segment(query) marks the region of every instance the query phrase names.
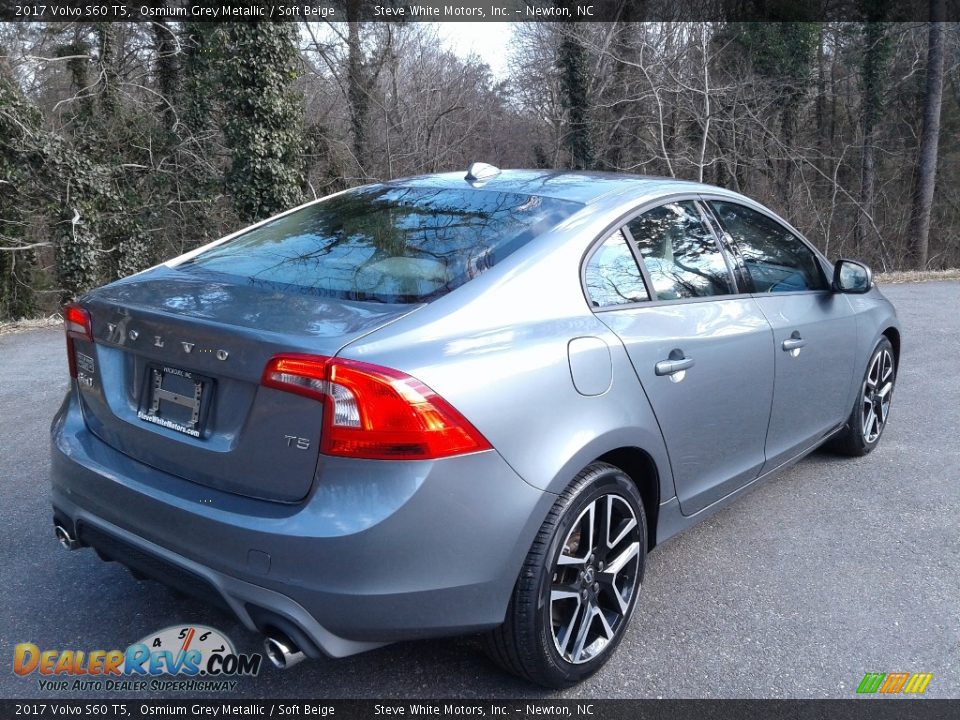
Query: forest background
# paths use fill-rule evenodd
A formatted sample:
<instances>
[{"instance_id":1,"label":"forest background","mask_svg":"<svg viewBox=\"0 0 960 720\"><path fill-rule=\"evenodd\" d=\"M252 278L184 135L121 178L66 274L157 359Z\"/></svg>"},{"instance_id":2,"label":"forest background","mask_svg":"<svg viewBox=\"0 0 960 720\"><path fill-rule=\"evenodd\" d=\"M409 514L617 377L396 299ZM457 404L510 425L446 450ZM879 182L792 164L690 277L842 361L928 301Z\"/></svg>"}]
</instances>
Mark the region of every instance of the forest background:
<instances>
[{"instance_id":1,"label":"forest background","mask_svg":"<svg viewBox=\"0 0 960 720\"><path fill-rule=\"evenodd\" d=\"M617 22L513 24L506 75L497 75L477 56L455 52L441 40L437 24L351 21L349 0L347 23L194 23L188 22L0 23L0 320L47 315L88 289L135 272L309 199L372 181L461 168L478 159L503 167L588 169L671 176L717 184L747 194L786 216L830 257L856 257L883 271L960 267L960 24L949 22L868 22L678 23L632 22L627 1Z\"/></svg>"}]
</instances>

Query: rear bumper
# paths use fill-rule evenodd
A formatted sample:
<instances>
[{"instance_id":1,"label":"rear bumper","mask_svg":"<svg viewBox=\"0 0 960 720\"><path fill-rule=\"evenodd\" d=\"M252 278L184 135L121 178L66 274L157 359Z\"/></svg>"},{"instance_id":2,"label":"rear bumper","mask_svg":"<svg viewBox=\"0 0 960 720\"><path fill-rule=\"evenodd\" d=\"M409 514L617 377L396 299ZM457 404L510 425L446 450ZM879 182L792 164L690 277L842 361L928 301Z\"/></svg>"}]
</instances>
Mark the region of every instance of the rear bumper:
<instances>
[{"instance_id":1,"label":"rear bumper","mask_svg":"<svg viewBox=\"0 0 960 720\"><path fill-rule=\"evenodd\" d=\"M250 630L279 629L289 635L297 633L307 655L345 656L392 641L473 632L501 623L521 564L555 497L526 484L495 451L430 462L350 461L322 456L313 490L301 504L284 504L247 498L207 488L151 468L107 446L87 430L72 390L52 426L52 499L55 515L85 543L147 574L161 575L167 583L224 602Z\"/></svg>"}]
</instances>

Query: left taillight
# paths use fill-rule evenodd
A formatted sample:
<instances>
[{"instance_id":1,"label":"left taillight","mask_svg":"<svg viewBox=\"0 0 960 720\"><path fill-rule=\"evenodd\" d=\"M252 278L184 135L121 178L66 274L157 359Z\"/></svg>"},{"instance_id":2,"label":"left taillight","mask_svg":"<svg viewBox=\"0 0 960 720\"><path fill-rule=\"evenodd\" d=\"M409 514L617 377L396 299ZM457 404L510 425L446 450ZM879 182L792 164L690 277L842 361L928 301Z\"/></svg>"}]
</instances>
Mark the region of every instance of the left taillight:
<instances>
[{"instance_id":1,"label":"left taillight","mask_svg":"<svg viewBox=\"0 0 960 720\"><path fill-rule=\"evenodd\" d=\"M65 330L69 370L72 378L77 378L77 369L74 344L74 339L79 339L93 342L92 326L90 314L77 304L70 304L63 307L64 326Z\"/></svg>"},{"instance_id":2,"label":"left taillight","mask_svg":"<svg viewBox=\"0 0 960 720\"><path fill-rule=\"evenodd\" d=\"M487 450L492 447L479 431L445 400L417 379L393 369L348 359L299 354L275 355L267 364L261 380L263 385L323 401L325 405L320 447L324 454L352 458L406 460L435 459Z\"/></svg>"}]
</instances>

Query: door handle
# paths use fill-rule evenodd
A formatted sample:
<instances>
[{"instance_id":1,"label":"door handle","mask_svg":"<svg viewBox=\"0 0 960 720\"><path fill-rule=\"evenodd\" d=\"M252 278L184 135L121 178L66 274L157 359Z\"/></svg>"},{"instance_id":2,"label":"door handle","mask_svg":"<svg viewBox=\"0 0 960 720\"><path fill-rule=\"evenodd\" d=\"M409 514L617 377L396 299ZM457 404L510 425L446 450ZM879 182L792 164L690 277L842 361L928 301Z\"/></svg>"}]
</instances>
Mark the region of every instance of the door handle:
<instances>
[{"instance_id":1,"label":"door handle","mask_svg":"<svg viewBox=\"0 0 960 720\"><path fill-rule=\"evenodd\" d=\"M788 352L792 357L796 357L800 351L807 343L807 341L801 337L798 331L794 331L789 338L783 341L782 346L783 351Z\"/></svg>"},{"instance_id":2,"label":"door handle","mask_svg":"<svg viewBox=\"0 0 960 720\"><path fill-rule=\"evenodd\" d=\"M676 375L681 373L694 366L696 360L685 356L682 350L674 349L666 360L663 360L655 364L655 373L659 376L672 376L671 379L678 378L677 381L683 378Z\"/></svg>"}]
</instances>

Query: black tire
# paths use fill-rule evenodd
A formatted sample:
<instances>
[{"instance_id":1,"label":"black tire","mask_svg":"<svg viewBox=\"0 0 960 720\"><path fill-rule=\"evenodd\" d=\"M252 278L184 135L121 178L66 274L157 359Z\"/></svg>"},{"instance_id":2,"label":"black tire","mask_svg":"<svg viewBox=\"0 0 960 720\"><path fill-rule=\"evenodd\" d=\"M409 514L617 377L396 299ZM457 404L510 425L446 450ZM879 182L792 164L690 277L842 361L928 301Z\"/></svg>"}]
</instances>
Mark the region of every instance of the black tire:
<instances>
[{"instance_id":1,"label":"black tire","mask_svg":"<svg viewBox=\"0 0 960 720\"><path fill-rule=\"evenodd\" d=\"M896 382L897 371L896 358L891 342L886 337L882 337L871 354L852 409L844 429L829 444L830 449L840 454L856 457L865 456L876 447L886 426ZM876 369L883 375L886 362L889 362L890 376L870 379ZM889 382L889 389L884 397L878 400L878 394L884 389ZM874 412L872 421L869 411L872 407ZM870 421L870 429L864 426ZM877 386L871 388L871 383Z\"/></svg>"},{"instance_id":2,"label":"black tire","mask_svg":"<svg viewBox=\"0 0 960 720\"><path fill-rule=\"evenodd\" d=\"M518 579L503 624L484 637L484 649L492 659L509 672L546 687L561 688L576 684L599 670L619 645L634 610L644 570L647 545L647 525L642 501L634 483L621 469L599 462L586 467L560 495L543 524L529 552ZM604 558L618 561L618 569L611 573L612 562L604 566ZM581 548L583 533L589 526L589 542ZM601 547L592 539L602 535L606 528L606 537ZM565 656L558 647L561 639L557 633L565 637ZM561 623L567 612L571 612L566 627ZM596 515L599 507L607 520ZM637 524L631 524L630 511Z\"/></svg>"}]
</instances>

